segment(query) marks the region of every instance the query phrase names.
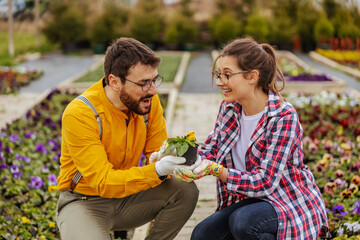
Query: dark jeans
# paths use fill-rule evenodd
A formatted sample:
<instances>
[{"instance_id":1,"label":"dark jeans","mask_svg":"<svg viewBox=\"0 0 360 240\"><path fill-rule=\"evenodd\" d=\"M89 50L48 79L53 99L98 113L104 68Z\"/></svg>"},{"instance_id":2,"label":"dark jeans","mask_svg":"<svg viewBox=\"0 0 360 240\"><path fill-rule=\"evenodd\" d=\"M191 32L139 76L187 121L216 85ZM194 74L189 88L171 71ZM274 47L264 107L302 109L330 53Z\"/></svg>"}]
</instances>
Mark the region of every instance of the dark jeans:
<instances>
[{"instance_id":1,"label":"dark jeans","mask_svg":"<svg viewBox=\"0 0 360 240\"><path fill-rule=\"evenodd\" d=\"M198 224L194 229L192 233L191 240L202 240L200 239L209 240L213 239L216 240L231 240L235 239L237 240L244 239L248 240L255 239L261 239L265 240L276 239L278 224L278 219L277 214L273 207L267 202L254 199L248 199L229 206L211 215Z\"/></svg>"}]
</instances>

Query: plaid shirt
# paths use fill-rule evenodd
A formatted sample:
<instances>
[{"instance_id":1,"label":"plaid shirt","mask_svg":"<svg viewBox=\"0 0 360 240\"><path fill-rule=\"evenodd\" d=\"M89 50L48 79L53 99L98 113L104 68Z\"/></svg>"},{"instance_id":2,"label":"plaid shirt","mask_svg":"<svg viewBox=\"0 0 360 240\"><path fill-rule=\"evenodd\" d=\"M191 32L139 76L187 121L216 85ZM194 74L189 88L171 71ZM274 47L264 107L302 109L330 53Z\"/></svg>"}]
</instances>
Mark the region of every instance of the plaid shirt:
<instances>
[{"instance_id":1,"label":"plaid shirt","mask_svg":"<svg viewBox=\"0 0 360 240\"><path fill-rule=\"evenodd\" d=\"M240 130L241 104L235 102L227 103L222 101L214 129L210 134L200 152L201 157L220 163L229 170L227 183L217 179L218 204L217 211L245 198L256 198L269 202L274 208L279 216L277 239L316 239L322 226L327 226L326 212L323 199L310 170L303 162L302 138L303 132L295 109L286 101L281 103L278 95L270 91L264 112L250 140L249 147L246 153L245 159L247 171L241 171L234 168L231 150L239 138Z\"/></svg>"}]
</instances>

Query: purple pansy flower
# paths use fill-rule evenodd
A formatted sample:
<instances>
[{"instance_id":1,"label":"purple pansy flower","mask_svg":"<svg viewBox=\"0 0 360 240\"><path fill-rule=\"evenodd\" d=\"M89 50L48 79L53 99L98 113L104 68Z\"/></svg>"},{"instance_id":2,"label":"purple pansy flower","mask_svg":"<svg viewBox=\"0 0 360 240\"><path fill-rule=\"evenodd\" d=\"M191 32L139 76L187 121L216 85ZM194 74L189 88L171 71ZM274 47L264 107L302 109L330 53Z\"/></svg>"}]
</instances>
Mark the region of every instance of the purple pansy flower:
<instances>
[{"instance_id":1,"label":"purple pansy flower","mask_svg":"<svg viewBox=\"0 0 360 240\"><path fill-rule=\"evenodd\" d=\"M31 179L31 186L36 189L40 189L43 185L43 183L42 179L38 176L32 176Z\"/></svg>"},{"instance_id":2,"label":"purple pansy flower","mask_svg":"<svg viewBox=\"0 0 360 240\"><path fill-rule=\"evenodd\" d=\"M30 132L28 132L25 134L25 138L30 138L34 139L36 137L36 133Z\"/></svg>"},{"instance_id":3,"label":"purple pansy flower","mask_svg":"<svg viewBox=\"0 0 360 240\"><path fill-rule=\"evenodd\" d=\"M44 165L41 170L43 173L48 173L49 171L49 167L46 165Z\"/></svg>"},{"instance_id":4,"label":"purple pansy flower","mask_svg":"<svg viewBox=\"0 0 360 240\"><path fill-rule=\"evenodd\" d=\"M16 179L20 179L22 176L22 172L18 171L20 172L13 173L13 178Z\"/></svg>"},{"instance_id":5,"label":"purple pansy flower","mask_svg":"<svg viewBox=\"0 0 360 240\"><path fill-rule=\"evenodd\" d=\"M360 215L360 201L358 200L354 202L354 208L351 212L351 214L355 214L356 213Z\"/></svg>"},{"instance_id":6,"label":"purple pansy flower","mask_svg":"<svg viewBox=\"0 0 360 240\"><path fill-rule=\"evenodd\" d=\"M6 163L2 163L4 164L0 164L0 171L2 169L6 169L7 167Z\"/></svg>"},{"instance_id":7,"label":"purple pansy flower","mask_svg":"<svg viewBox=\"0 0 360 240\"><path fill-rule=\"evenodd\" d=\"M47 149L43 144L39 143L36 147L35 152L43 152L43 154L46 154L47 153Z\"/></svg>"},{"instance_id":8,"label":"purple pansy flower","mask_svg":"<svg viewBox=\"0 0 360 240\"><path fill-rule=\"evenodd\" d=\"M58 160L58 156L53 156L52 159L53 161L57 162Z\"/></svg>"},{"instance_id":9,"label":"purple pansy flower","mask_svg":"<svg viewBox=\"0 0 360 240\"><path fill-rule=\"evenodd\" d=\"M345 216L348 212L349 211L344 211L344 206L340 205L335 205L332 210L334 215L338 217L342 217L341 218Z\"/></svg>"},{"instance_id":10,"label":"purple pansy flower","mask_svg":"<svg viewBox=\"0 0 360 240\"><path fill-rule=\"evenodd\" d=\"M57 185L57 178L55 174L50 174L48 177L48 182L49 186L52 186Z\"/></svg>"},{"instance_id":11,"label":"purple pansy flower","mask_svg":"<svg viewBox=\"0 0 360 240\"><path fill-rule=\"evenodd\" d=\"M4 132L2 133L1 133L0 137L3 138L7 136L8 135Z\"/></svg>"},{"instance_id":12,"label":"purple pansy flower","mask_svg":"<svg viewBox=\"0 0 360 240\"><path fill-rule=\"evenodd\" d=\"M51 151L55 151L54 152L58 151L59 147L59 145L57 141L53 139L50 139L48 143L51 149Z\"/></svg>"},{"instance_id":13,"label":"purple pansy flower","mask_svg":"<svg viewBox=\"0 0 360 240\"><path fill-rule=\"evenodd\" d=\"M10 142L17 142L18 138L19 138L18 135L19 134L12 134L9 138Z\"/></svg>"},{"instance_id":14,"label":"purple pansy flower","mask_svg":"<svg viewBox=\"0 0 360 240\"><path fill-rule=\"evenodd\" d=\"M14 174L14 173L18 173L20 170L19 171L19 166L15 164L13 165L11 165L10 168L10 172Z\"/></svg>"},{"instance_id":15,"label":"purple pansy flower","mask_svg":"<svg viewBox=\"0 0 360 240\"><path fill-rule=\"evenodd\" d=\"M12 153L12 149L9 147L5 147L4 151L5 149L5 153Z\"/></svg>"}]
</instances>

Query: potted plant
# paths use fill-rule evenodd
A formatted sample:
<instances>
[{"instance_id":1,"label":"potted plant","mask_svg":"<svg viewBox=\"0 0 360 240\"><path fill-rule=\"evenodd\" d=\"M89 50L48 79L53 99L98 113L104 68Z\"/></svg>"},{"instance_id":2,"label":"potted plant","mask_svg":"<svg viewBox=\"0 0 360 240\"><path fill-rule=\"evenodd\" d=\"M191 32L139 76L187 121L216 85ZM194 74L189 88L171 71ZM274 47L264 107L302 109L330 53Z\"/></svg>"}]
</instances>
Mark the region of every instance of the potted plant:
<instances>
[{"instance_id":1,"label":"potted plant","mask_svg":"<svg viewBox=\"0 0 360 240\"><path fill-rule=\"evenodd\" d=\"M185 158L186 160L185 165L191 165L195 163L197 158L197 153L198 145L196 142L195 134L192 130L192 132L187 133L187 135L174 138L169 138L165 140L160 149L160 151L161 155L160 155L159 159L167 155L181 156Z\"/></svg>"}]
</instances>

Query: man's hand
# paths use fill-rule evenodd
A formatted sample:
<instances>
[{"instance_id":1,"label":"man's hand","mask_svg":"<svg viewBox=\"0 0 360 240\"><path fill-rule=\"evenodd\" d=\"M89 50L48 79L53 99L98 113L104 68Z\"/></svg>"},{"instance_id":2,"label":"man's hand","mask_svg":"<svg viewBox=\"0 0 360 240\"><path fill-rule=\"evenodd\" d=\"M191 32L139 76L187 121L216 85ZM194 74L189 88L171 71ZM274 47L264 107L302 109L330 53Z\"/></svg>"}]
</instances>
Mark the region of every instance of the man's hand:
<instances>
[{"instance_id":1,"label":"man's hand","mask_svg":"<svg viewBox=\"0 0 360 240\"><path fill-rule=\"evenodd\" d=\"M155 168L157 173L159 177L164 176L165 176L172 173L173 172L175 168L184 167L180 165L186 162L186 160L184 157L180 157L172 156L169 155L162 158L158 161L155 164Z\"/></svg>"},{"instance_id":2,"label":"man's hand","mask_svg":"<svg viewBox=\"0 0 360 240\"><path fill-rule=\"evenodd\" d=\"M153 152L150 156L149 158L149 162L150 164L158 161L159 153L160 152Z\"/></svg>"}]
</instances>

